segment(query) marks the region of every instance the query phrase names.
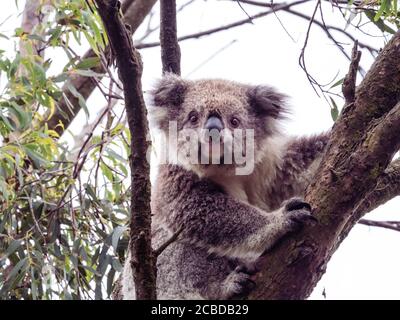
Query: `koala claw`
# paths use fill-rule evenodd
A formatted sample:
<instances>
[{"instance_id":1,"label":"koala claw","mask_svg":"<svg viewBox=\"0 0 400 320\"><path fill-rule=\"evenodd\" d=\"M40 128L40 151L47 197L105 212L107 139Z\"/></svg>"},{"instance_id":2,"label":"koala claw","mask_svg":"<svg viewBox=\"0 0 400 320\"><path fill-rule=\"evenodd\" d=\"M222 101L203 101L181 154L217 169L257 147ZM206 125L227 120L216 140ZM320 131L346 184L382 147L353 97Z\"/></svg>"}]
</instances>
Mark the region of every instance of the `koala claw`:
<instances>
[{"instance_id":1,"label":"koala claw","mask_svg":"<svg viewBox=\"0 0 400 320\"><path fill-rule=\"evenodd\" d=\"M286 211L292 211L304 209L305 210L311 211L311 206L300 198L293 198L289 200L288 200L285 206Z\"/></svg>"},{"instance_id":2,"label":"koala claw","mask_svg":"<svg viewBox=\"0 0 400 320\"><path fill-rule=\"evenodd\" d=\"M253 264L242 264L238 266L235 268L235 272L238 272L247 274L251 276L254 275L260 271L259 266L255 263L251 263Z\"/></svg>"},{"instance_id":3,"label":"koala claw","mask_svg":"<svg viewBox=\"0 0 400 320\"><path fill-rule=\"evenodd\" d=\"M317 219L310 214L312 209L310 205L301 198L292 198L286 202L284 206L286 214L289 216L290 221L295 223L291 226L296 230L303 226L307 222L316 223Z\"/></svg>"},{"instance_id":4,"label":"koala claw","mask_svg":"<svg viewBox=\"0 0 400 320\"><path fill-rule=\"evenodd\" d=\"M253 290L256 285L252 278L252 276L256 271L252 269L248 269L247 267L239 266L229 275L228 279L228 288L227 292L226 299L240 299L245 297Z\"/></svg>"}]
</instances>

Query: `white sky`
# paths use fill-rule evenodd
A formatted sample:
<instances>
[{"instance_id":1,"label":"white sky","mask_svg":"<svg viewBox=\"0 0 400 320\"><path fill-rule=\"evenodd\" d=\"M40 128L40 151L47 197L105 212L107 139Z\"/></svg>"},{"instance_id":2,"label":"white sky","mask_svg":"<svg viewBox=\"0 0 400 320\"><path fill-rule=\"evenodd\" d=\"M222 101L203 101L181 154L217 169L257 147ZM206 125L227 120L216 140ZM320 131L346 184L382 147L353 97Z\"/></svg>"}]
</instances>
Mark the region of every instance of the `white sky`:
<instances>
[{"instance_id":1,"label":"white sky","mask_svg":"<svg viewBox=\"0 0 400 320\"><path fill-rule=\"evenodd\" d=\"M329 129L333 123L331 119L328 103L316 95L298 64L298 59L303 43L308 25L306 21L278 11L278 16L290 36L286 32L273 14L255 21L247 25L197 40L189 40L181 43L183 76L190 74L190 78L225 78L238 81L257 84L270 84L290 95L293 108L293 117L286 127L290 134L302 135L316 133ZM327 271L311 295L310 299L323 299L322 292L325 288L327 299L400 299L400 252L398 248L400 241L400 233L393 231L357 225L351 232L328 264ZM238 5L230 1L198 0L178 15L178 25L179 35L185 35L247 18ZM310 72L322 83L328 83L337 75L340 80L348 69L348 62L339 51L318 27L313 26L306 54L306 62ZM150 87L156 78L160 76L161 66L159 48L142 50L144 65L143 86L145 90ZM0 23L11 14L12 18L0 26L0 32L11 31L20 24L14 0L2 0L3 5L0 14ZM381 220L399 220L400 197L398 197L366 216L366 218ZM324 16L326 23L345 29L346 21L326 4L324 8ZM355 31L349 26L350 31L362 40L380 48L386 40L381 37L372 38ZM58 67L66 62L59 52L49 52L45 55L52 57ZM96 95L88 101L89 110L93 110L105 102ZM367 70L373 61L369 53L363 52L361 65ZM85 115L80 115L73 123L74 131L85 124ZM349 54L353 45L346 39L335 33ZM1 38L0 48L13 53L14 48ZM236 41L198 69L196 68L232 41ZM301 6L303 12L311 16L313 8L313 4ZM249 15L263 10L243 5ZM372 28L368 31L379 37L379 32ZM157 31L148 41L157 40ZM19 9L23 9L24 1L18 1ZM338 106L342 105L342 100L336 99ZM187 2L178 0L178 5ZM79 52L85 52L86 48L81 48Z\"/></svg>"}]
</instances>

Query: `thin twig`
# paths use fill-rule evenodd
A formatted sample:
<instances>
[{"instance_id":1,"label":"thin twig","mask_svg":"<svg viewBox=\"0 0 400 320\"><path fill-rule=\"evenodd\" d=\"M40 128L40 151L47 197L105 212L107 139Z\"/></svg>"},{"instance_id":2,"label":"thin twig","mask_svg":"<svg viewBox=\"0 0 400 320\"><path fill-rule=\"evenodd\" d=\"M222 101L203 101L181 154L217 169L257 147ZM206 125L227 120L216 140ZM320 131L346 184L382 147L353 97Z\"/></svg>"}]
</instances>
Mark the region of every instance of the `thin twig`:
<instances>
[{"instance_id":1,"label":"thin twig","mask_svg":"<svg viewBox=\"0 0 400 320\"><path fill-rule=\"evenodd\" d=\"M160 246L160 247L155 250L154 251L154 255L157 257L171 244L176 241L183 230L185 228L181 227L168 239L161 245Z\"/></svg>"},{"instance_id":2,"label":"thin twig","mask_svg":"<svg viewBox=\"0 0 400 320\"><path fill-rule=\"evenodd\" d=\"M400 221L377 221L366 219L362 219L357 222L360 224L366 225L368 226L379 227L388 229L400 232Z\"/></svg>"},{"instance_id":3,"label":"thin twig","mask_svg":"<svg viewBox=\"0 0 400 320\"><path fill-rule=\"evenodd\" d=\"M213 59L219 54L228 48L236 42L238 41L236 40L232 40L227 44L223 46L223 47L219 49L206 59L203 61L190 72L188 74L187 73L185 77L188 77L197 71Z\"/></svg>"},{"instance_id":4,"label":"thin twig","mask_svg":"<svg viewBox=\"0 0 400 320\"><path fill-rule=\"evenodd\" d=\"M290 3L277 6L270 10L256 14L256 15L251 16L251 19L249 18L241 20L225 25L207 30L188 35L177 38L179 42L184 41L190 39L195 39L210 35L219 32L224 31L241 26L247 24L256 19L272 14L277 11L287 9L292 7L310 1L308 0L301 0ZM160 42L153 42L151 43L137 44L134 46L138 49L142 49L156 47L160 45Z\"/></svg>"},{"instance_id":5,"label":"thin twig","mask_svg":"<svg viewBox=\"0 0 400 320\"><path fill-rule=\"evenodd\" d=\"M361 56L361 51L358 51L358 41L355 41L354 44L352 51L352 55L351 62L349 67L349 71L345 77L343 82L342 89L343 94L345 99L345 104L348 105L354 103L355 97L356 83L357 71L359 67L359 64Z\"/></svg>"},{"instance_id":6,"label":"thin twig","mask_svg":"<svg viewBox=\"0 0 400 320\"><path fill-rule=\"evenodd\" d=\"M251 17L243 7L240 1L236 1L236 2L240 8L250 20L251 24L252 22Z\"/></svg>"},{"instance_id":7,"label":"thin twig","mask_svg":"<svg viewBox=\"0 0 400 320\"><path fill-rule=\"evenodd\" d=\"M315 90L315 85L318 85L318 83L311 75L308 71L306 66L305 59L305 52L308 42L310 35L311 28L313 24L317 10L321 4L321 0L318 0L313 12L312 16L310 18L309 23L304 42L299 58L299 64L306 74L307 78L309 81L312 87L318 96L318 93L316 89Z\"/></svg>"},{"instance_id":8,"label":"thin twig","mask_svg":"<svg viewBox=\"0 0 400 320\"><path fill-rule=\"evenodd\" d=\"M354 37L348 32L347 32L341 28L336 27L331 25L325 25L319 21L314 19L313 23L321 28L327 35L338 47L343 53L349 61L351 60L350 56L344 51L341 50L343 49L333 36L330 31L334 31L338 32L342 34L351 40L351 42L355 42L357 39ZM301 18L308 21L310 20L310 16L294 10L293 9L289 9L287 10L283 10L288 13L292 14ZM378 54L379 50L365 43L361 42L359 42L359 47L368 50L372 55L374 54ZM362 71L365 75L365 70L359 70Z\"/></svg>"}]
</instances>

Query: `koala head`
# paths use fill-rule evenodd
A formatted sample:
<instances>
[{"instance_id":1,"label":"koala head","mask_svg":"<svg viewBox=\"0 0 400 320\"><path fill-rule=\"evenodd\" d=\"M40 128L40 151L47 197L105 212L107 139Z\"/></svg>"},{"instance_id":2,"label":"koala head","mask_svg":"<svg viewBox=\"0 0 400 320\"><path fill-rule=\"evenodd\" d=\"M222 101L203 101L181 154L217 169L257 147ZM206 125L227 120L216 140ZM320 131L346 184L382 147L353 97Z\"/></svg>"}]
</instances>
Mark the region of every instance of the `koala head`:
<instances>
[{"instance_id":1,"label":"koala head","mask_svg":"<svg viewBox=\"0 0 400 320\"><path fill-rule=\"evenodd\" d=\"M253 86L220 79L191 81L183 79L173 74L166 74L157 84L151 92L151 106L149 110L149 117L151 126L156 128L170 138L173 131L177 135L175 148L177 153L178 162L201 175L205 175L232 171L232 169L243 164L238 161L239 156L244 157L251 152L255 153L253 160L257 161L261 158L261 153L268 152L268 141L280 135L280 119L284 118L287 111L285 103L287 97L268 86ZM171 138L167 143L171 146Z\"/></svg>"}]
</instances>

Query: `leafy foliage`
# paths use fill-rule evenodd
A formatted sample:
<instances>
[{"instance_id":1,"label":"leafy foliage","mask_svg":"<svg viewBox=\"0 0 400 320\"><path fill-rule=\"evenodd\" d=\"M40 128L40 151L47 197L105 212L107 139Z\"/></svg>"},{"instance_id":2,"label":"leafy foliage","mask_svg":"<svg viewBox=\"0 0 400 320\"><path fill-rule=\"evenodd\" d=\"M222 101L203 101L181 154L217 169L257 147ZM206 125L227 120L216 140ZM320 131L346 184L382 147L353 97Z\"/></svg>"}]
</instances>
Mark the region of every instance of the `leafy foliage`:
<instances>
[{"instance_id":1,"label":"leafy foliage","mask_svg":"<svg viewBox=\"0 0 400 320\"><path fill-rule=\"evenodd\" d=\"M19 27L8 41L18 41L25 49L26 55L18 53L13 57L9 58L3 50L0 54L0 70L7 83L0 97L0 132L2 139L0 152L0 298L37 299L64 299L103 298L110 295L116 274L121 271L121 262L127 243L125 228L128 211L126 179L129 174L127 170L127 156L129 137L125 128L111 112L107 113L107 126L100 135L90 134L84 146L77 155L65 142L61 143L56 132L46 126L41 125L44 115L51 117L61 100L65 98L61 86L65 84L74 95L80 95L68 80L75 74L96 78L97 74L90 70L100 62L100 57L80 59L71 47L89 44L99 55L108 43L102 33L99 17L91 11L86 1L69 1L53 1L44 9L49 10L49 20L36 28L32 34L27 34ZM68 63L51 74L51 69L56 70L51 58L43 58L39 52L35 52L35 47L40 47L42 51L48 48L63 50L67 56Z\"/></svg>"}]
</instances>

